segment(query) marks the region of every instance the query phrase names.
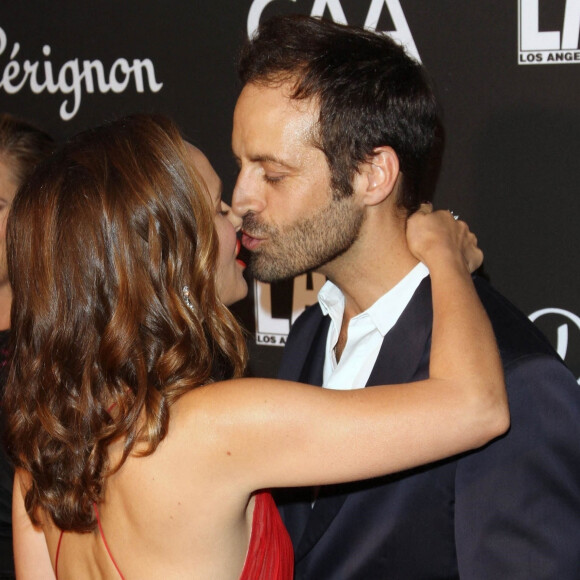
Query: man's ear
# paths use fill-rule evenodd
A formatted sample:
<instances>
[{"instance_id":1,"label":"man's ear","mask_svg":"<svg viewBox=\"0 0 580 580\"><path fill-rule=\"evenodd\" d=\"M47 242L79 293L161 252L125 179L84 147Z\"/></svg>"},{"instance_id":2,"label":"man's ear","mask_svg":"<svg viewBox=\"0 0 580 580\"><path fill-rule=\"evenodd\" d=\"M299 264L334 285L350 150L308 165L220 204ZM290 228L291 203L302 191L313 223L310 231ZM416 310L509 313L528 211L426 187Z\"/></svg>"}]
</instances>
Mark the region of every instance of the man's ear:
<instances>
[{"instance_id":1,"label":"man's ear","mask_svg":"<svg viewBox=\"0 0 580 580\"><path fill-rule=\"evenodd\" d=\"M392 148L387 146L375 148L371 157L360 166L357 185L358 190L365 205L377 205L386 199L395 189L400 174L399 161L398 156Z\"/></svg>"}]
</instances>

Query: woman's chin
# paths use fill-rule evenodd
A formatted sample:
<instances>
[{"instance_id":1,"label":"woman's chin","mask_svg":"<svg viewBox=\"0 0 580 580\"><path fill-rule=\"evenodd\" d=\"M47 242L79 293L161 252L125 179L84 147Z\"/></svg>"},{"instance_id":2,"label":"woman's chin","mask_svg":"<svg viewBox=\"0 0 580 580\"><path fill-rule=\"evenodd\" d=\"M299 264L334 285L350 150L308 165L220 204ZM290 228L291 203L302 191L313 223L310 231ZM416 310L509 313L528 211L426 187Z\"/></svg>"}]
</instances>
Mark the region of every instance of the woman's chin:
<instances>
[{"instance_id":1,"label":"woman's chin","mask_svg":"<svg viewBox=\"0 0 580 580\"><path fill-rule=\"evenodd\" d=\"M239 285L235 292L231 291L224 293L225 294L222 298L220 295L220 297L225 305L229 307L246 298L248 294L248 287L247 283L244 279Z\"/></svg>"}]
</instances>

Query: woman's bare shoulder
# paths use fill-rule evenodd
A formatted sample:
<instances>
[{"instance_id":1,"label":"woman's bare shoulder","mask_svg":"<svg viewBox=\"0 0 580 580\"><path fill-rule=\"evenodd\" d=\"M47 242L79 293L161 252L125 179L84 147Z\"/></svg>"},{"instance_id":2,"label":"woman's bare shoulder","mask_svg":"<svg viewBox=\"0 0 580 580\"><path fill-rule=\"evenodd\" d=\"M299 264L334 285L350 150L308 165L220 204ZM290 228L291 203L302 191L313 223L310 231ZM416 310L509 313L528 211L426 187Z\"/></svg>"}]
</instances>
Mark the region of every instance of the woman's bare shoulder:
<instances>
[{"instance_id":1,"label":"woman's bare shoulder","mask_svg":"<svg viewBox=\"0 0 580 580\"><path fill-rule=\"evenodd\" d=\"M206 421L213 423L222 419L226 416L230 417L239 416L256 409L256 405L266 403L268 399L279 395L279 390L289 383L273 379L247 378L239 378L209 384L192 390L181 397L172 407L172 420L177 424L186 423L191 428L199 427L201 422Z\"/></svg>"}]
</instances>

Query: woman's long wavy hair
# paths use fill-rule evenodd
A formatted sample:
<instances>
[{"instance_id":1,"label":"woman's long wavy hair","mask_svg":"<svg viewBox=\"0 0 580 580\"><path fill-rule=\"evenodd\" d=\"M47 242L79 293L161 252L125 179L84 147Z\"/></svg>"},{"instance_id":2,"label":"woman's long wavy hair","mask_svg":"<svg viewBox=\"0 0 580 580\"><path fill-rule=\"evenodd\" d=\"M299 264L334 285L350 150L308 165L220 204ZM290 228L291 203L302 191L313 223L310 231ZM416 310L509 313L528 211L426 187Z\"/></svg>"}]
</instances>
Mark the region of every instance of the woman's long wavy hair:
<instances>
[{"instance_id":1,"label":"woman's long wavy hair","mask_svg":"<svg viewBox=\"0 0 580 580\"><path fill-rule=\"evenodd\" d=\"M202 180L196 175L185 144L175 126L165 118L137 114L78 135L39 168L13 201L7 232L9 275L14 295L12 313L15 350L5 398L9 451L16 464L32 475L32 485L25 497L27 513L38 522L39 508L49 514L59 528L81 532L95 529L92 504L102 498L106 477L121 466L139 442L139 455L152 454L167 433L170 407L183 394L218 377L241 375L246 363L246 348L241 328L217 296L215 278L218 244L210 203ZM116 440L124 440L124 453L118 465L108 464L108 445ZM192 309L183 302L183 286L188 286Z\"/></svg>"}]
</instances>

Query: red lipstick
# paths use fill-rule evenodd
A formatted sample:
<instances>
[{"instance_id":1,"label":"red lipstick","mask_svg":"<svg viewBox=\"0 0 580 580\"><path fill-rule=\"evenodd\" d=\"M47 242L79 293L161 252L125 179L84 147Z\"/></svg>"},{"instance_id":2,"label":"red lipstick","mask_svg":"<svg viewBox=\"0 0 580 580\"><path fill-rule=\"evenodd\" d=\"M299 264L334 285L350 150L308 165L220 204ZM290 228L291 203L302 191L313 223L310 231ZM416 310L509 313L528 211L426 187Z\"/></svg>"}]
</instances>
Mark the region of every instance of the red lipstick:
<instances>
[{"instance_id":1,"label":"red lipstick","mask_svg":"<svg viewBox=\"0 0 580 580\"><path fill-rule=\"evenodd\" d=\"M237 259L236 260L236 261L241 267L246 268L246 263L242 260L238 258L242 246L239 237L236 242L236 250L235 254Z\"/></svg>"}]
</instances>

